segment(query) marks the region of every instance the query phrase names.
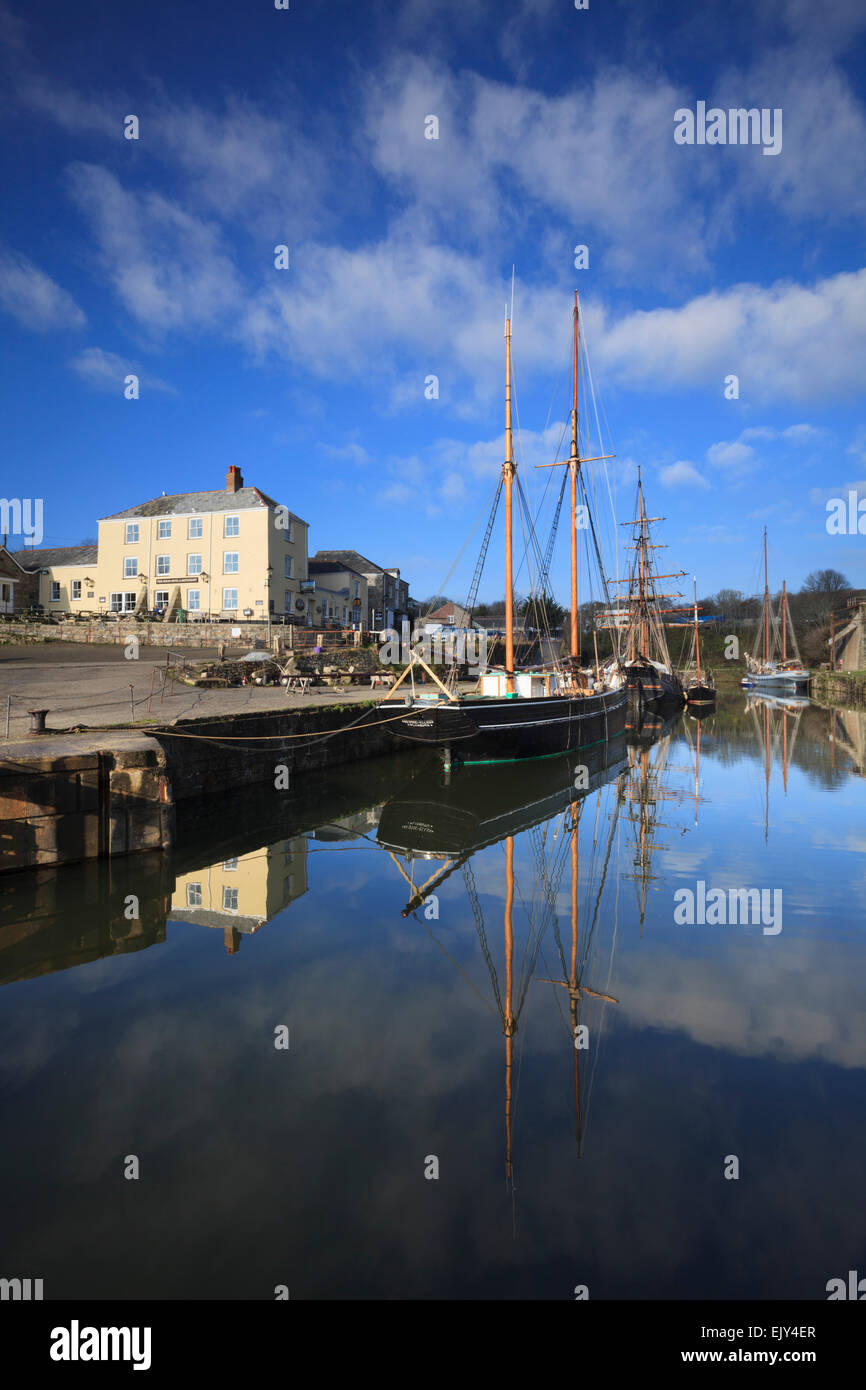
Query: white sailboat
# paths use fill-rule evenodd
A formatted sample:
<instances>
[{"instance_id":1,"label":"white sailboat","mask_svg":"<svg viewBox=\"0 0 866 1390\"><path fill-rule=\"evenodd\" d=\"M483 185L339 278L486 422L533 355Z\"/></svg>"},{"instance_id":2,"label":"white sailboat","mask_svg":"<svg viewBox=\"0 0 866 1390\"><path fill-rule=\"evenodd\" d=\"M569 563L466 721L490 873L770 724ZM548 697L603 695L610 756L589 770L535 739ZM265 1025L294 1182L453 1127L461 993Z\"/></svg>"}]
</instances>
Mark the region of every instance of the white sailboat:
<instances>
[{"instance_id":1,"label":"white sailboat","mask_svg":"<svg viewBox=\"0 0 866 1390\"><path fill-rule=\"evenodd\" d=\"M778 617L773 612L769 594L767 556L767 532L764 528L764 569L765 581L762 613L754 650L746 657L747 673L741 683L745 687L772 693L807 693L811 674L801 660L791 619L785 583L783 584Z\"/></svg>"}]
</instances>

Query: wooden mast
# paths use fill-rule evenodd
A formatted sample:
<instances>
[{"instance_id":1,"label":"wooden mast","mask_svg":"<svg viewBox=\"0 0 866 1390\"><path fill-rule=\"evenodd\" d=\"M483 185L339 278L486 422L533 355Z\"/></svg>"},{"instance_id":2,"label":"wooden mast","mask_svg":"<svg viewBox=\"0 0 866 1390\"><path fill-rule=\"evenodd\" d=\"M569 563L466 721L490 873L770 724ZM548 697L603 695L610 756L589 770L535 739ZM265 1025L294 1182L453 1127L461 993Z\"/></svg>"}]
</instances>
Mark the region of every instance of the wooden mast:
<instances>
[{"instance_id":1,"label":"wooden mast","mask_svg":"<svg viewBox=\"0 0 866 1390\"><path fill-rule=\"evenodd\" d=\"M783 579L782 588L781 610L782 626L782 640L781 657L783 663L786 659L786 638L787 616L786 585L786 581Z\"/></svg>"},{"instance_id":2,"label":"wooden mast","mask_svg":"<svg viewBox=\"0 0 866 1390\"><path fill-rule=\"evenodd\" d=\"M505 658L506 674L506 693L514 694L514 622L513 599L513 525L512 488L515 469L513 458L511 380L511 321L507 316L505 327L506 349L506 423L505 440L506 456L503 468L505 503L505 614L506 644Z\"/></svg>"},{"instance_id":3,"label":"wooden mast","mask_svg":"<svg viewBox=\"0 0 866 1390\"><path fill-rule=\"evenodd\" d=\"M579 659L580 648L578 605L577 554L577 483L579 467L578 442L578 404L579 322L578 295L575 289L573 319L573 402L571 416L571 446L569 463L570 477L570 572L571 630L570 651L572 658Z\"/></svg>"},{"instance_id":4,"label":"wooden mast","mask_svg":"<svg viewBox=\"0 0 866 1390\"><path fill-rule=\"evenodd\" d=\"M638 490L640 525L639 573L640 649L638 655L645 656L648 644L645 621L646 606L645 589L645 558L647 535L645 520L645 505L642 490L642 484L639 469Z\"/></svg>"},{"instance_id":5,"label":"wooden mast","mask_svg":"<svg viewBox=\"0 0 866 1390\"><path fill-rule=\"evenodd\" d=\"M765 579L764 602L764 659L765 665L769 660L769 600L768 579L767 556L767 529L765 525L764 532L764 557Z\"/></svg>"},{"instance_id":6,"label":"wooden mast","mask_svg":"<svg viewBox=\"0 0 866 1390\"><path fill-rule=\"evenodd\" d=\"M699 644L698 614L696 584L696 577L694 577L694 611L695 633L695 640L697 680L699 686L701 682L700 653Z\"/></svg>"}]
</instances>

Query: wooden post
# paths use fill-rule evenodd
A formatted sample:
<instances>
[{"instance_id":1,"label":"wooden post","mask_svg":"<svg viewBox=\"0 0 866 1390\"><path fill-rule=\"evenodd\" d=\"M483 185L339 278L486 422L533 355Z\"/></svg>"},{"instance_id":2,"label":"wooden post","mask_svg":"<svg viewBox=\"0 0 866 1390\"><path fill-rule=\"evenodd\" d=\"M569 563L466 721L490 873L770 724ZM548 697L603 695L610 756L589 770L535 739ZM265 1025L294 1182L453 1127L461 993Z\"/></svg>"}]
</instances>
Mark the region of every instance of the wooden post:
<instances>
[{"instance_id":1,"label":"wooden post","mask_svg":"<svg viewBox=\"0 0 866 1390\"><path fill-rule=\"evenodd\" d=\"M830 620L831 631L830 646L830 670L835 672L835 612L831 611Z\"/></svg>"},{"instance_id":2,"label":"wooden post","mask_svg":"<svg viewBox=\"0 0 866 1390\"><path fill-rule=\"evenodd\" d=\"M9 740L11 709L11 695L7 695L6 719L5 724L5 741Z\"/></svg>"}]
</instances>

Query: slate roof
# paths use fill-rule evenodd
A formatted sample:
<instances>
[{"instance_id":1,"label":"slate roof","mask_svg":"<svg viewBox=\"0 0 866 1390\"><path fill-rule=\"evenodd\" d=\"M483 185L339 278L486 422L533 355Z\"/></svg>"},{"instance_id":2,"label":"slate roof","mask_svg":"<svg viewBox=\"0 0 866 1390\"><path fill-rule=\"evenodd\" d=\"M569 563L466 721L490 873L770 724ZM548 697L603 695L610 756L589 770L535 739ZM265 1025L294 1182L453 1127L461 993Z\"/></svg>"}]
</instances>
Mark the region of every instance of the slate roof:
<instances>
[{"instance_id":1,"label":"slate roof","mask_svg":"<svg viewBox=\"0 0 866 1390\"><path fill-rule=\"evenodd\" d=\"M354 550L318 550L309 564L326 562L344 569L351 569L362 575L366 572L374 571L382 575L386 572L383 568L371 562Z\"/></svg>"},{"instance_id":2,"label":"slate roof","mask_svg":"<svg viewBox=\"0 0 866 1390\"><path fill-rule=\"evenodd\" d=\"M29 571L56 566L87 565L96 564L98 560L98 547L94 545L81 545L83 546L37 549L28 549L9 552L21 567Z\"/></svg>"},{"instance_id":3,"label":"slate roof","mask_svg":"<svg viewBox=\"0 0 866 1390\"><path fill-rule=\"evenodd\" d=\"M325 560L314 559L308 561L308 572L311 574L321 574L333 572L336 570L342 570L357 575L358 578L364 578L362 571L347 564L329 560Z\"/></svg>"},{"instance_id":4,"label":"slate roof","mask_svg":"<svg viewBox=\"0 0 866 1390\"><path fill-rule=\"evenodd\" d=\"M225 489L160 496L117 513L99 519L104 521L178 515L193 513L221 513L280 506L278 503L255 487L243 487L232 493ZM292 512L287 513L291 519L305 525L302 519Z\"/></svg>"}]
</instances>

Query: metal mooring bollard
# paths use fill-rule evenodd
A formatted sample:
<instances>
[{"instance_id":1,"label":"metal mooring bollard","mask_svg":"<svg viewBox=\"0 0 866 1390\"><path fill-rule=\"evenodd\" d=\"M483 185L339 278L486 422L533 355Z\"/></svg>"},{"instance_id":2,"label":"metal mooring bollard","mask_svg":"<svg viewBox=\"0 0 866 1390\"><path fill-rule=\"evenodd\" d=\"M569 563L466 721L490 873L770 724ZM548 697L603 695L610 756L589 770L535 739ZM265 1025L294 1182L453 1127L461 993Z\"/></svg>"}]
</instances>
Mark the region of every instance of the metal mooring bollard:
<instances>
[{"instance_id":1,"label":"metal mooring bollard","mask_svg":"<svg viewBox=\"0 0 866 1390\"><path fill-rule=\"evenodd\" d=\"M47 732L45 724L46 717L49 711L46 709L40 709L36 710L29 710L30 720L30 733L43 734Z\"/></svg>"}]
</instances>

